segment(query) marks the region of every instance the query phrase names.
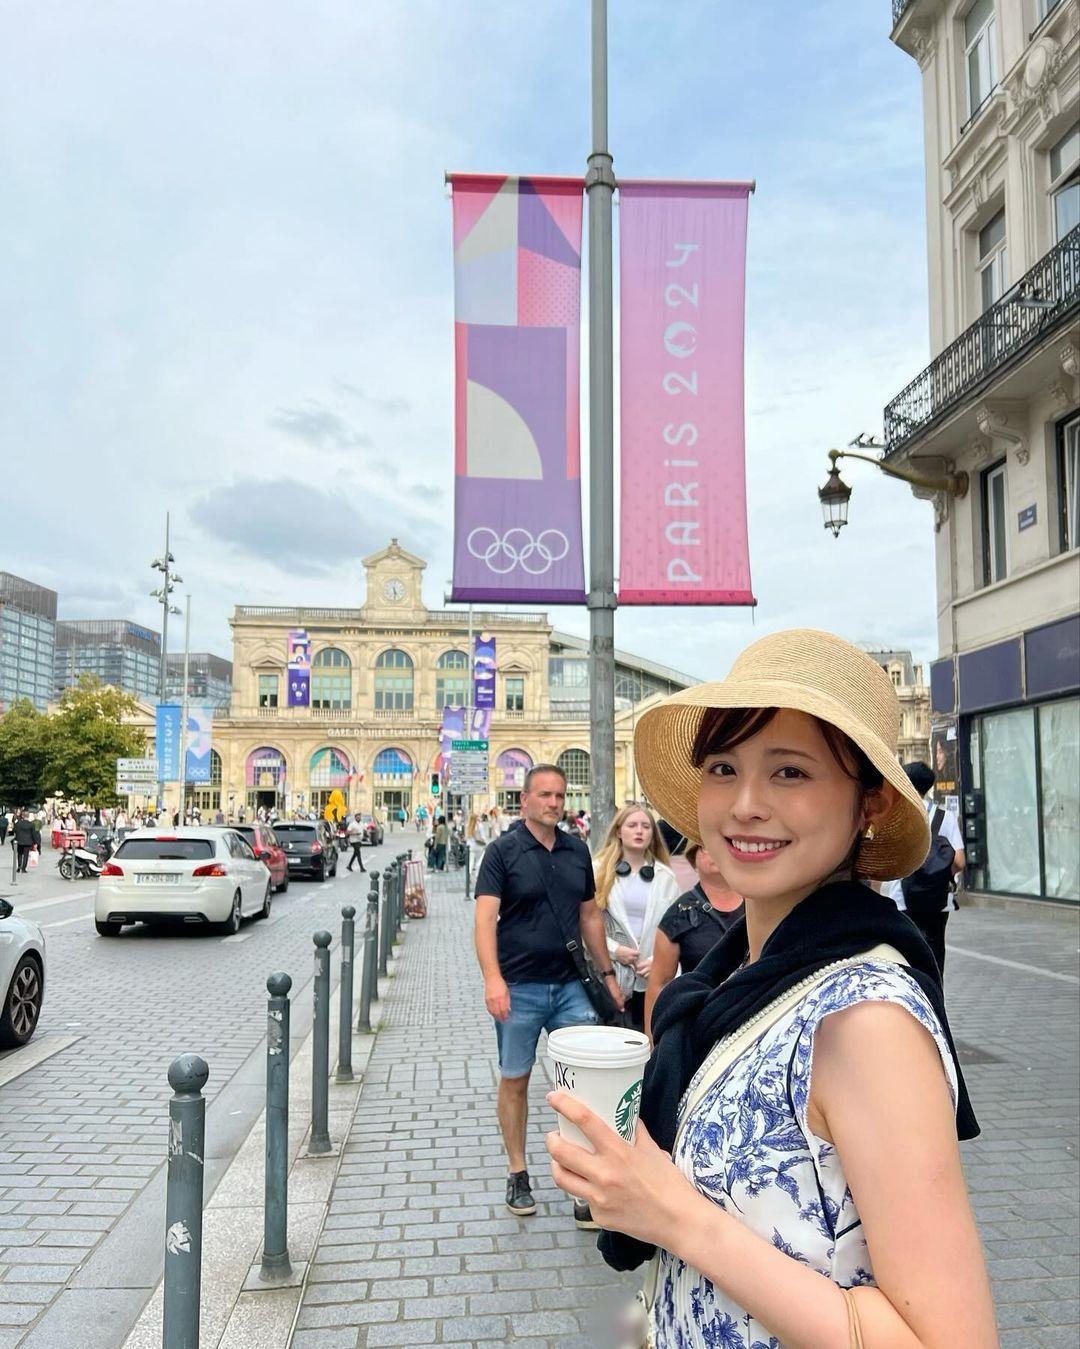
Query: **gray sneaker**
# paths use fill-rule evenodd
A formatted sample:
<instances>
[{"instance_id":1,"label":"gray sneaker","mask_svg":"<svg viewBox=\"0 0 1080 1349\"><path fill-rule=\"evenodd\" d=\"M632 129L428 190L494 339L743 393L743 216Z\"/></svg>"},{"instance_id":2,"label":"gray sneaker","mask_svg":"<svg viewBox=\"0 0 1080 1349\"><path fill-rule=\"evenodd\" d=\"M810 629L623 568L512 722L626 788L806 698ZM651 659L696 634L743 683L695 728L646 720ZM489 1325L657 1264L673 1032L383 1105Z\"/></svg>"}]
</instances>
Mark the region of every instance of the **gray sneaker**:
<instances>
[{"instance_id":1,"label":"gray sneaker","mask_svg":"<svg viewBox=\"0 0 1080 1349\"><path fill-rule=\"evenodd\" d=\"M536 1204L531 1191L528 1172L526 1170L509 1174L506 1183L506 1206L510 1212L518 1216L528 1216L536 1213Z\"/></svg>"},{"instance_id":2,"label":"gray sneaker","mask_svg":"<svg viewBox=\"0 0 1080 1349\"><path fill-rule=\"evenodd\" d=\"M582 1230L599 1230L599 1224L593 1220L588 1203L581 1201L575 1200L573 1206L573 1213L575 1225Z\"/></svg>"}]
</instances>

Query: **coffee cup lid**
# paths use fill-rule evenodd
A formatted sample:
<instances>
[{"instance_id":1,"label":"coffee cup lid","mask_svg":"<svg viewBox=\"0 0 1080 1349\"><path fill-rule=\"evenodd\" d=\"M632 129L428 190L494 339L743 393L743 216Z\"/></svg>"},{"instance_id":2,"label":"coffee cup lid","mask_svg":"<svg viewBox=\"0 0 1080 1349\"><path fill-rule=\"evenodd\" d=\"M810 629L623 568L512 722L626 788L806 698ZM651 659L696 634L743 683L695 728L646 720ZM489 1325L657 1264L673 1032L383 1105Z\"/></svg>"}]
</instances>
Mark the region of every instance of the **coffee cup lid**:
<instances>
[{"instance_id":1,"label":"coffee cup lid","mask_svg":"<svg viewBox=\"0 0 1080 1349\"><path fill-rule=\"evenodd\" d=\"M585 1025L562 1028L549 1033L547 1043L548 1054L562 1063L578 1067L623 1068L644 1065L652 1054L648 1037L637 1031L615 1027Z\"/></svg>"}]
</instances>

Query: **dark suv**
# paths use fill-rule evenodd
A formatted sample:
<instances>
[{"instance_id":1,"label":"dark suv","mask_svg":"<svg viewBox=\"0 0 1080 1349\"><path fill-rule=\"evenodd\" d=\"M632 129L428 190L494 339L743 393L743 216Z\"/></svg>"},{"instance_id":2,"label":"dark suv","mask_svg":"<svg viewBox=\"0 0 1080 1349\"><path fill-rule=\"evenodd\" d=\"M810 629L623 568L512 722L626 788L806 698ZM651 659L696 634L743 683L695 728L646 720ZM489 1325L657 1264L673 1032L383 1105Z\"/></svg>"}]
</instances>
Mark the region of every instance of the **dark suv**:
<instances>
[{"instance_id":1,"label":"dark suv","mask_svg":"<svg viewBox=\"0 0 1080 1349\"><path fill-rule=\"evenodd\" d=\"M274 826L274 831L285 854L289 877L308 875L321 882L336 875L338 855L331 828L326 821L305 822L299 821L279 821Z\"/></svg>"}]
</instances>

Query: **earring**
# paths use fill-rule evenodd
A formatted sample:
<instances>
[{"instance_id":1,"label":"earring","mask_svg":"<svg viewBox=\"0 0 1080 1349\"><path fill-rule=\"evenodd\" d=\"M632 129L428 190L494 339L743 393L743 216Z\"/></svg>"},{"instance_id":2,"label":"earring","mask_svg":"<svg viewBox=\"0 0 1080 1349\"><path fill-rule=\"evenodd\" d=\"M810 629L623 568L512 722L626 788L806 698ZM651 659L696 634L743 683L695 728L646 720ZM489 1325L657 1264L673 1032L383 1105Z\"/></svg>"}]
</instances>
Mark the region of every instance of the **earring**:
<instances>
[{"instance_id":1,"label":"earring","mask_svg":"<svg viewBox=\"0 0 1080 1349\"><path fill-rule=\"evenodd\" d=\"M864 835L864 839L867 841L872 841L875 837L875 828L873 823L866 828Z\"/></svg>"}]
</instances>

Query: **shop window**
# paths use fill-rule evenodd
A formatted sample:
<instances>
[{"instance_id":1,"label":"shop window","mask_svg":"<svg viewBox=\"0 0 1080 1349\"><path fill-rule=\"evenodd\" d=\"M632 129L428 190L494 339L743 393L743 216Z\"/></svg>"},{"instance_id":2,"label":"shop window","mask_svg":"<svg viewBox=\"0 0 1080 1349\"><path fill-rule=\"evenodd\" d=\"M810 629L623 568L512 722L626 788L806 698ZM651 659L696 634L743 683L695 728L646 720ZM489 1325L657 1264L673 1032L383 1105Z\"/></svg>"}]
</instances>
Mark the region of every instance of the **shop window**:
<instances>
[{"instance_id":1,"label":"shop window","mask_svg":"<svg viewBox=\"0 0 1080 1349\"><path fill-rule=\"evenodd\" d=\"M265 675L261 673L258 677L258 707L274 708L278 707L278 676L274 674Z\"/></svg>"},{"instance_id":2,"label":"shop window","mask_svg":"<svg viewBox=\"0 0 1080 1349\"><path fill-rule=\"evenodd\" d=\"M1050 191L1055 242L1061 242L1080 222L1080 125L1074 124L1049 152Z\"/></svg>"},{"instance_id":3,"label":"shop window","mask_svg":"<svg viewBox=\"0 0 1080 1349\"><path fill-rule=\"evenodd\" d=\"M967 89L967 115L969 120L974 117L989 97L997 82L996 27L994 0L974 0L964 19L964 34Z\"/></svg>"},{"instance_id":4,"label":"shop window","mask_svg":"<svg viewBox=\"0 0 1080 1349\"><path fill-rule=\"evenodd\" d=\"M1041 820L1043 835L1045 895L1058 899L1080 900L1080 700L1072 699L1040 706L1038 710L1040 760Z\"/></svg>"},{"instance_id":5,"label":"shop window","mask_svg":"<svg viewBox=\"0 0 1080 1349\"><path fill-rule=\"evenodd\" d=\"M521 676L506 676L504 683L505 707L506 712L523 712L525 703L525 678Z\"/></svg>"},{"instance_id":6,"label":"shop window","mask_svg":"<svg viewBox=\"0 0 1080 1349\"><path fill-rule=\"evenodd\" d=\"M983 583L987 585L1006 579L1008 567L1006 465L1003 460L983 472L981 482L981 495L983 550Z\"/></svg>"},{"instance_id":7,"label":"shop window","mask_svg":"<svg viewBox=\"0 0 1080 1349\"><path fill-rule=\"evenodd\" d=\"M1060 541L1062 550L1067 551L1080 546L1080 415L1068 420L1057 427L1058 489L1060 516Z\"/></svg>"},{"instance_id":8,"label":"shop window","mask_svg":"<svg viewBox=\"0 0 1080 1349\"><path fill-rule=\"evenodd\" d=\"M982 779L986 817L986 888L998 892L1037 896L1040 892L1039 837L1034 709L1025 708L982 717L980 730Z\"/></svg>"}]
</instances>

